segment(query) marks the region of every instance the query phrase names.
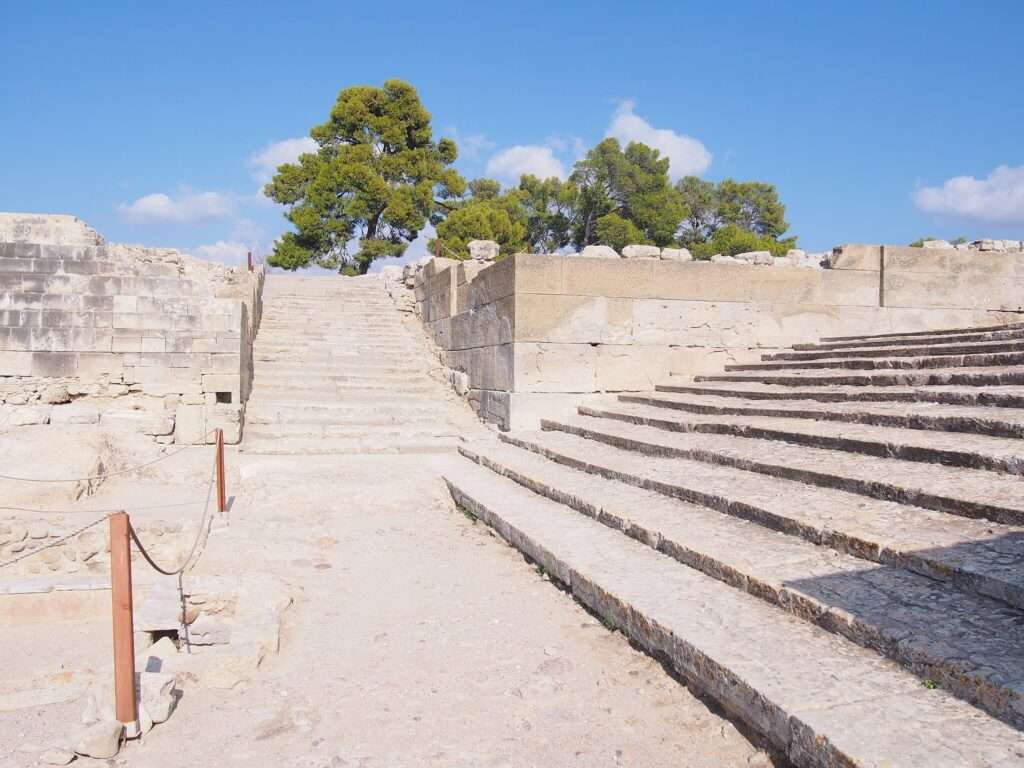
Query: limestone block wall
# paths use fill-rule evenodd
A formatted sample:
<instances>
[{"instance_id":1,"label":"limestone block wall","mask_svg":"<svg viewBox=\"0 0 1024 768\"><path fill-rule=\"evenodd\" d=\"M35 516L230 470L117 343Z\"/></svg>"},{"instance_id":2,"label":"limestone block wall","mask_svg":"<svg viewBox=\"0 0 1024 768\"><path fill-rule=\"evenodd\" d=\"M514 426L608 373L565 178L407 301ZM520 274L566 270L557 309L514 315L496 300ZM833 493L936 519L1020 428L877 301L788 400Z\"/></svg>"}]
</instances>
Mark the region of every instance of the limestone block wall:
<instances>
[{"instance_id":1,"label":"limestone block wall","mask_svg":"<svg viewBox=\"0 0 1024 768\"><path fill-rule=\"evenodd\" d=\"M67 421L134 425L161 442L196 443L216 427L224 428L227 441L240 440L243 409L252 382L252 343L261 313L263 270L252 273L194 259L173 250L109 244L91 228L72 217L0 214L0 422L14 425Z\"/></svg>"},{"instance_id":2,"label":"limestone block wall","mask_svg":"<svg viewBox=\"0 0 1024 768\"><path fill-rule=\"evenodd\" d=\"M672 376L719 372L725 364L757 359L762 352L828 336L909 331L994 324L1012 319L1009 314L1024 311L1024 255L851 245L836 249L830 270L651 259L608 259L519 254L484 268L471 263L431 263L416 276L417 311L450 368L466 374L470 399L483 416L508 428L534 428L540 416L571 408L587 393L649 390Z\"/></svg>"}]
</instances>

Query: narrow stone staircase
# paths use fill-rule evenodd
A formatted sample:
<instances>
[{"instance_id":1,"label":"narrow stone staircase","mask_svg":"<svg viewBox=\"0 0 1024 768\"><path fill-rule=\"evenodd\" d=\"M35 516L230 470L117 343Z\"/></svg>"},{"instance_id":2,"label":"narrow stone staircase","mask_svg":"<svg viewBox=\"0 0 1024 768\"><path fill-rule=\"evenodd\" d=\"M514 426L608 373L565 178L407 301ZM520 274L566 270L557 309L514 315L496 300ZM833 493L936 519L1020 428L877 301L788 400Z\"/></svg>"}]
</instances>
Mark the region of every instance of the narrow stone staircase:
<instances>
[{"instance_id":1,"label":"narrow stone staircase","mask_svg":"<svg viewBox=\"0 0 1024 768\"><path fill-rule=\"evenodd\" d=\"M462 434L479 434L483 431L469 410L443 384L429 375L436 364L417 329L409 329L378 278L267 276L261 326L254 345L254 386L247 408L242 451L257 454L414 453L454 451Z\"/></svg>"},{"instance_id":2,"label":"narrow stone staircase","mask_svg":"<svg viewBox=\"0 0 1024 768\"><path fill-rule=\"evenodd\" d=\"M541 432L508 434L463 445L445 476L456 500L569 588L579 600L659 658L800 766L1024 766L1024 351L1024 323L1000 327L829 339L764 356L764 360L645 393L593 401L570 420L543 422Z\"/></svg>"}]
</instances>

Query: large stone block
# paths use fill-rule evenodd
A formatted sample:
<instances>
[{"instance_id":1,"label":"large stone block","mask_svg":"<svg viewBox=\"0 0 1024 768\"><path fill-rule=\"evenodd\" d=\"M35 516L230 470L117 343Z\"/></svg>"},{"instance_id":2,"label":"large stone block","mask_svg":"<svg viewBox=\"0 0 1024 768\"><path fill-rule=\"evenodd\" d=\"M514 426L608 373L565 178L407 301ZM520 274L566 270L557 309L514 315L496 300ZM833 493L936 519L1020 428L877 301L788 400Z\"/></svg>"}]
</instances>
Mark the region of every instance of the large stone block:
<instances>
[{"instance_id":1,"label":"large stone block","mask_svg":"<svg viewBox=\"0 0 1024 768\"><path fill-rule=\"evenodd\" d=\"M75 353L53 352L32 352L31 375L46 377L69 377L76 376L79 356Z\"/></svg>"},{"instance_id":2,"label":"large stone block","mask_svg":"<svg viewBox=\"0 0 1024 768\"><path fill-rule=\"evenodd\" d=\"M658 265L685 266L657 260L644 259L640 260L582 259L567 257L553 257L562 259L563 293L570 295L615 297L620 298L654 297L659 296L656 281L654 267Z\"/></svg>"},{"instance_id":3,"label":"large stone block","mask_svg":"<svg viewBox=\"0 0 1024 768\"><path fill-rule=\"evenodd\" d=\"M26 376L31 375L32 369L32 353L24 351L0 351L0 376Z\"/></svg>"},{"instance_id":4,"label":"large stone block","mask_svg":"<svg viewBox=\"0 0 1024 768\"><path fill-rule=\"evenodd\" d=\"M881 267L881 246L866 244L843 244L833 249L833 254L830 260L831 269L838 270L858 270L879 271Z\"/></svg>"},{"instance_id":5,"label":"large stone block","mask_svg":"<svg viewBox=\"0 0 1024 768\"><path fill-rule=\"evenodd\" d=\"M516 300L512 295L457 315L450 319L451 336L449 344L444 348L461 349L512 343L513 339L514 309Z\"/></svg>"},{"instance_id":6,"label":"large stone block","mask_svg":"<svg viewBox=\"0 0 1024 768\"><path fill-rule=\"evenodd\" d=\"M179 444L198 444L205 443L206 437L206 428L205 413L206 405L179 405L175 413L174 443Z\"/></svg>"},{"instance_id":7,"label":"large stone block","mask_svg":"<svg viewBox=\"0 0 1024 768\"><path fill-rule=\"evenodd\" d=\"M622 345L599 345L596 349L594 374L595 388L599 391L611 392L624 391L649 391L667 379L671 366L670 349L664 346Z\"/></svg>"},{"instance_id":8,"label":"large stone block","mask_svg":"<svg viewBox=\"0 0 1024 768\"><path fill-rule=\"evenodd\" d=\"M525 342L599 343L630 344L633 340L633 299L585 296L526 294L517 294L515 301L515 321L516 341Z\"/></svg>"},{"instance_id":9,"label":"large stone block","mask_svg":"<svg viewBox=\"0 0 1024 768\"><path fill-rule=\"evenodd\" d=\"M544 343L517 343L515 347L514 368L515 392L572 392L583 393L596 391L596 348L588 344Z\"/></svg>"},{"instance_id":10,"label":"large stone block","mask_svg":"<svg viewBox=\"0 0 1024 768\"><path fill-rule=\"evenodd\" d=\"M492 264L479 272L469 285L468 304L470 308L482 306L506 297L512 294L515 289L516 279L516 262L520 258L518 255Z\"/></svg>"},{"instance_id":11,"label":"large stone block","mask_svg":"<svg viewBox=\"0 0 1024 768\"><path fill-rule=\"evenodd\" d=\"M559 256L524 254L517 254L513 257L514 265L514 286L517 294L529 293L540 294L560 294L565 292L563 280L563 271L567 258Z\"/></svg>"}]
</instances>

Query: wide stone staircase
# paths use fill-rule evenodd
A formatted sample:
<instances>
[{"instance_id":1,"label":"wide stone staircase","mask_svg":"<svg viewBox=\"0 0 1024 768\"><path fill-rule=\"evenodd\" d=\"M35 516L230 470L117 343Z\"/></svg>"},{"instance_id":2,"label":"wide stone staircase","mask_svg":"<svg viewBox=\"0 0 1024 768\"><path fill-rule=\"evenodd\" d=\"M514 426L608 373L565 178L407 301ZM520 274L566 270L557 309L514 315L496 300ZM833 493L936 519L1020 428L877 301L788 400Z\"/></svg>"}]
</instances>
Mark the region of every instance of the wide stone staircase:
<instances>
[{"instance_id":1,"label":"wide stone staircase","mask_svg":"<svg viewBox=\"0 0 1024 768\"><path fill-rule=\"evenodd\" d=\"M254 346L254 385L247 409L242 452L260 454L410 453L454 451L462 435L484 432L469 410L444 384L429 375L438 365L425 346L421 332L408 328L378 278L306 277L268 275L264 292L264 314Z\"/></svg>"},{"instance_id":2,"label":"wide stone staircase","mask_svg":"<svg viewBox=\"0 0 1024 768\"><path fill-rule=\"evenodd\" d=\"M800 766L1024 766L1024 411L1024 323L999 327L828 339L764 357L762 363L730 366L726 373L659 387L657 392L595 399L571 419L544 421L540 432L508 434L463 445L445 475L456 502L494 528L609 624L614 625Z\"/></svg>"}]
</instances>

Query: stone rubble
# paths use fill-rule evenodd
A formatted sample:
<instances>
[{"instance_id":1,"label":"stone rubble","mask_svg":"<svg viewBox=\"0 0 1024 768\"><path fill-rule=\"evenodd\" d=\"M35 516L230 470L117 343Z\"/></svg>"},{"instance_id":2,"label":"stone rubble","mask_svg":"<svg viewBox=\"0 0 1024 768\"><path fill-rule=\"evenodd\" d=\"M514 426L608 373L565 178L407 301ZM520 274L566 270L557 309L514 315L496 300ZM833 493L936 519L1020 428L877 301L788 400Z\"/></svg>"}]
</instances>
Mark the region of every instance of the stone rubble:
<instances>
[{"instance_id":1,"label":"stone rubble","mask_svg":"<svg viewBox=\"0 0 1024 768\"><path fill-rule=\"evenodd\" d=\"M490 240L473 240L468 242L467 246L470 254L470 258L475 261L493 261L498 258L500 249L498 243Z\"/></svg>"}]
</instances>

